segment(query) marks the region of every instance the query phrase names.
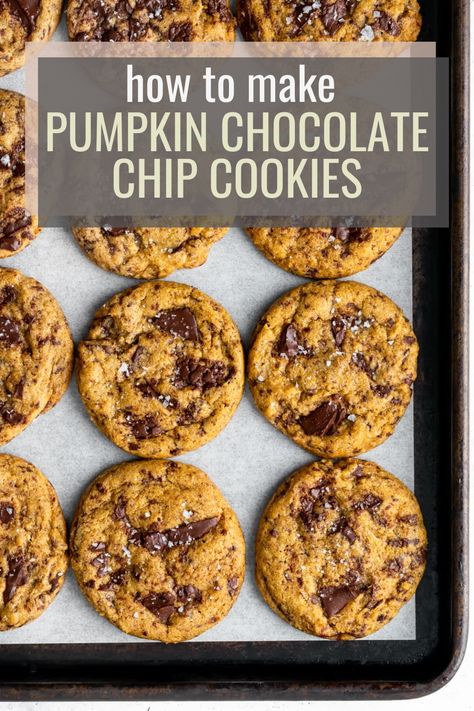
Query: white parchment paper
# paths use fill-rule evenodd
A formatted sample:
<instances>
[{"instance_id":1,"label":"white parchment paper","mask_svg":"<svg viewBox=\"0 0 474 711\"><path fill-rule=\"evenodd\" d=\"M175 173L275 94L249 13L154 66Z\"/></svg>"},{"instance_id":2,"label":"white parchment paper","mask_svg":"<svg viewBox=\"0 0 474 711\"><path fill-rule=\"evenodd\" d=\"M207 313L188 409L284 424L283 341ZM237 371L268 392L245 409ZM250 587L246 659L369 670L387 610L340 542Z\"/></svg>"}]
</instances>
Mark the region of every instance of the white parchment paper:
<instances>
[{"instance_id":1,"label":"white parchment paper","mask_svg":"<svg viewBox=\"0 0 474 711\"><path fill-rule=\"evenodd\" d=\"M247 389L237 413L227 428L213 441L200 449L177 458L202 468L221 489L238 515L246 537L248 554L247 577L241 593L232 611L220 624L199 637L198 641L240 641L311 640L309 636L291 627L273 613L258 594L253 575L254 556L253 543L260 514L277 485L294 470L312 460L311 456L270 425L257 410ZM102 435L89 420L73 381L64 398L52 411L40 417L2 450L29 460L51 480L57 491L66 516L70 520L83 490L103 469L130 458ZM215 245L206 264L200 268L177 272L169 279L191 284L218 300L232 315L247 346L258 318L278 296L304 281L280 269L264 258L241 230L231 229L223 240ZM41 281L59 301L70 324L76 342L85 336L96 309L115 293L137 282L104 271L88 260L78 247L69 231L61 228L46 228L31 246L15 257L2 261L0 267L14 267ZM82 595L70 571L64 587L54 602L38 620L22 628L0 634L0 644L47 643L118 643L142 641L126 635L98 615ZM398 304L410 319L412 310L411 231L407 231L383 258L355 278L382 290ZM413 487L413 409L411 405L392 437L382 445L365 455L396 475L409 486ZM392 622L369 639L412 639L416 638L414 598ZM0 87L24 91L23 70L0 80ZM61 29L58 39L65 36Z\"/></svg>"}]
</instances>

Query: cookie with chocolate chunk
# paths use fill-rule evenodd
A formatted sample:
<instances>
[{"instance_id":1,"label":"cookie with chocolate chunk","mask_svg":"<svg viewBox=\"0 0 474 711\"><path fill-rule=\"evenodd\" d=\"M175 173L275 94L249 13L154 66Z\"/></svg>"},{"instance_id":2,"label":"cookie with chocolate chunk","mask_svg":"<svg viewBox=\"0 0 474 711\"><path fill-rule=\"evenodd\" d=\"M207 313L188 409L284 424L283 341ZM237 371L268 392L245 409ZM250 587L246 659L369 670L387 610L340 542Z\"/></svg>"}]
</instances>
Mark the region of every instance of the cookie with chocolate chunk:
<instances>
[{"instance_id":1,"label":"cookie with chocolate chunk","mask_svg":"<svg viewBox=\"0 0 474 711\"><path fill-rule=\"evenodd\" d=\"M82 591L98 612L126 633L139 637L176 643L196 637L223 619L230 610L238 595L244 578L245 564L245 543L237 517L219 490L201 470L187 464L165 461L137 461L120 464L106 471L93 482L80 503L73 522L70 543L72 567Z\"/></svg>"},{"instance_id":2,"label":"cookie with chocolate chunk","mask_svg":"<svg viewBox=\"0 0 474 711\"><path fill-rule=\"evenodd\" d=\"M201 266L207 259L211 246L223 237L228 229L179 227L173 228L122 228L106 225L102 227L83 228L79 227L73 228L73 233L77 241L89 258L101 267L124 276L146 279L164 277L179 269Z\"/></svg>"},{"instance_id":3,"label":"cookie with chocolate chunk","mask_svg":"<svg viewBox=\"0 0 474 711\"><path fill-rule=\"evenodd\" d=\"M97 313L86 340L79 345L78 383L80 394L95 424L118 446L131 453L143 457L161 458L198 448L216 436L229 422L241 399L244 382L243 350L237 328L223 307L205 294L190 286L171 282L150 281L112 297Z\"/></svg>"},{"instance_id":4,"label":"cookie with chocolate chunk","mask_svg":"<svg viewBox=\"0 0 474 711\"><path fill-rule=\"evenodd\" d=\"M54 32L59 22L62 11L62 0L0 0L0 77L15 70L24 65L25 59L25 46L26 42L48 41Z\"/></svg>"},{"instance_id":5,"label":"cookie with chocolate chunk","mask_svg":"<svg viewBox=\"0 0 474 711\"><path fill-rule=\"evenodd\" d=\"M233 41L235 36L235 21L230 9L228 0L139 0L129 3L122 0L69 0L67 10L67 26L70 39L76 41L128 42L161 41L180 42Z\"/></svg>"},{"instance_id":6,"label":"cookie with chocolate chunk","mask_svg":"<svg viewBox=\"0 0 474 711\"><path fill-rule=\"evenodd\" d=\"M256 246L261 250L266 257L285 270L301 276L313 278L334 278L352 275L367 268L393 245L403 230L399 228L351 228L347 227L329 228L303 228L281 227L279 228L252 228L247 230Z\"/></svg>"},{"instance_id":7,"label":"cookie with chocolate chunk","mask_svg":"<svg viewBox=\"0 0 474 711\"><path fill-rule=\"evenodd\" d=\"M68 564L65 522L55 490L51 484L36 467L22 459L5 454L0 454L0 632L21 626L39 617L46 609L61 589Z\"/></svg>"},{"instance_id":8,"label":"cookie with chocolate chunk","mask_svg":"<svg viewBox=\"0 0 474 711\"><path fill-rule=\"evenodd\" d=\"M25 209L25 97L16 92L0 89L0 258L9 257L23 250L38 234L40 230L36 216L30 215Z\"/></svg>"},{"instance_id":9,"label":"cookie with chocolate chunk","mask_svg":"<svg viewBox=\"0 0 474 711\"><path fill-rule=\"evenodd\" d=\"M238 0L238 23L245 40L266 42L279 41L313 41L388 42L399 41L408 42L415 41L419 34L422 22L418 0L316 0L312 2L304 0Z\"/></svg>"},{"instance_id":10,"label":"cookie with chocolate chunk","mask_svg":"<svg viewBox=\"0 0 474 711\"><path fill-rule=\"evenodd\" d=\"M287 622L303 631L320 637L344 640L364 637L373 633L392 620L402 607L413 595L424 573L427 547L427 537L419 505L414 495L401 481L372 462L354 459L335 462L321 460L299 470L280 486L267 506L260 521L256 544L256 575L258 587L267 604Z\"/></svg>"},{"instance_id":11,"label":"cookie with chocolate chunk","mask_svg":"<svg viewBox=\"0 0 474 711\"><path fill-rule=\"evenodd\" d=\"M40 414L50 409L60 400L67 388L71 377L73 358L73 344L69 328L61 308L49 291L38 282L16 270L1 268L0 273L0 444L6 443L22 431Z\"/></svg>"},{"instance_id":12,"label":"cookie with chocolate chunk","mask_svg":"<svg viewBox=\"0 0 474 711\"><path fill-rule=\"evenodd\" d=\"M317 283L307 283L285 294L271 307L258 324L249 356L249 382L256 404L268 420L297 443L317 455L332 458L351 456L369 450L382 442L391 434L410 401L417 370L418 343L410 324L400 309L385 295L371 287L355 282L322 281Z\"/></svg>"}]
</instances>

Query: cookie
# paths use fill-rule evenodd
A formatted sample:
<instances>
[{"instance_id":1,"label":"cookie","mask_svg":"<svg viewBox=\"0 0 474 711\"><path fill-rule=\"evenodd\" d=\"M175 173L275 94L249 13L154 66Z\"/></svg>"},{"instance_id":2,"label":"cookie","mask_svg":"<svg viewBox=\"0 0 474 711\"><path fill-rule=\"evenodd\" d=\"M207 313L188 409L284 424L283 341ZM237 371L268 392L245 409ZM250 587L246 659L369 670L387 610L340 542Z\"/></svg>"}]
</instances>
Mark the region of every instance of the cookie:
<instances>
[{"instance_id":1,"label":"cookie","mask_svg":"<svg viewBox=\"0 0 474 711\"><path fill-rule=\"evenodd\" d=\"M194 638L219 622L228 614L238 595L244 578L245 566L245 543L237 517L221 493L204 472L187 464L155 460L123 463L106 471L95 480L82 499L74 518L70 543L72 567L82 591L98 612L126 633L139 637L175 643Z\"/></svg>"},{"instance_id":2,"label":"cookie","mask_svg":"<svg viewBox=\"0 0 474 711\"><path fill-rule=\"evenodd\" d=\"M349 276L365 269L387 251L403 232L401 228L303 228L280 227L282 228L252 228L247 230L256 246L261 250L266 257L285 270L301 276L313 278L333 278Z\"/></svg>"},{"instance_id":3,"label":"cookie","mask_svg":"<svg viewBox=\"0 0 474 711\"><path fill-rule=\"evenodd\" d=\"M48 290L35 280L15 270L2 268L0 272L0 444L6 443L26 428L38 415L50 409L60 400L67 388L71 377L73 358L73 344L69 328L61 308Z\"/></svg>"},{"instance_id":4,"label":"cookie","mask_svg":"<svg viewBox=\"0 0 474 711\"><path fill-rule=\"evenodd\" d=\"M65 520L55 490L51 484L36 467L22 459L5 454L0 454L0 632L21 626L39 617L51 603L62 587L68 564Z\"/></svg>"},{"instance_id":5,"label":"cookie","mask_svg":"<svg viewBox=\"0 0 474 711\"><path fill-rule=\"evenodd\" d=\"M37 217L29 214L25 209L25 97L17 92L0 89L0 258L9 257L19 252L27 246L40 232Z\"/></svg>"},{"instance_id":6,"label":"cookie","mask_svg":"<svg viewBox=\"0 0 474 711\"><path fill-rule=\"evenodd\" d=\"M161 41L180 42L233 41L235 36L235 22L227 0L158 0L139 0L135 3L128 4L122 0L69 0L67 10L67 27L70 40L78 41L100 41L125 42Z\"/></svg>"},{"instance_id":7,"label":"cookie","mask_svg":"<svg viewBox=\"0 0 474 711\"><path fill-rule=\"evenodd\" d=\"M418 343L410 324L400 309L385 295L371 287L355 282L322 281L305 284L285 294L271 307L258 324L249 357L249 382L256 404L268 420L297 443L317 455L332 458L351 456L369 450L382 442L391 434L410 401L417 368Z\"/></svg>"},{"instance_id":8,"label":"cookie","mask_svg":"<svg viewBox=\"0 0 474 711\"><path fill-rule=\"evenodd\" d=\"M204 228L115 228L106 226L89 228L73 228L73 234L87 256L99 266L124 276L146 279L164 277L178 269L198 267L206 261L212 244L221 239L228 229Z\"/></svg>"},{"instance_id":9,"label":"cookie","mask_svg":"<svg viewBox=\"0 0 474 711\"><path fill-rule=\"evenodd\" d=\"M303 0L238 0L238 23L245 39L252 41L353 41L382 41L386 42L401 41L408 42L417 40L422 22L418 0L317 0L308 3Z\"/></svg>"},{"instance_id":10,"label":"cookie","mask_svg":"<svg viewBox=\"0 0 474 711\"><path fill-rule=\"evenodd\" d=\"M152 281L115 295L97 312L86 340L80 344L78 356L78 385L81 396L95 424L117 445L126 451L142 457L162 458L198 448L216 436L229 422L241 399L244 382L243 350L237 328L224 308L205 294L190 286L171 282Z\"/></svg>"},{"instance_id":11,"label":"cookie","mask_svg":"<svg viewBox=\"0 0 474 711\"><path fill-rule=\"evenodd\" d=\"M261 519L256 542L256 580L261 593L271 609L296 628L320 637L344 640L364 637L373 633L392 620L402 607L413 595L424 573L427 547L427 536L418 502L410 490L397 478L372 462L354 459L335 462L322 460L300 469L280 486L267 506Z\"/></svg>"},{"instance_id":12,"label":"cookie","mask_svg":"<svg viewBox=\"0 0 474 711\"><path fill-rule=\"evenodd\" d=\"M27 41L37 42L42 41L48 41L54 32L59 22L62 12L62 0L0 0L0 77L23 66L25 62L25 45Z\"/></svg>"}]
</instances>

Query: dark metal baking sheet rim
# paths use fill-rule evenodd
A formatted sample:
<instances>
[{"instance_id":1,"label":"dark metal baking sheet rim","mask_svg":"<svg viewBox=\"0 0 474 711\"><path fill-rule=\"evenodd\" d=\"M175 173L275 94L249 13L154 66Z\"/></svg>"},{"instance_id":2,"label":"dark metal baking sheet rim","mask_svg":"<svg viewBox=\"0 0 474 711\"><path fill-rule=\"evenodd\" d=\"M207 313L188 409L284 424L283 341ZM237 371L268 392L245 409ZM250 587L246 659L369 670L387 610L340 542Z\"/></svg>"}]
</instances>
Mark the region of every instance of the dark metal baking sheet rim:
<instances>
[{"instance_id":1,"label":"dark metal baking sheet rim","mask_svg":"<svg viewBox=\"0 0 474 711\"><path fill-rule=\"evenodd\" d=\"M328 700L375 699L408 699L432 693L450 681L459 667L465 651L468 623L468 266L468 197L469 181L468 158L469 0L453 0L451 12L451 215L450 354L451 374L450 411L451 443L450 460L452 517L449 522L451 574L450 585L450 610L444 612L451 618L445 622L450 629L442 654L432 657L420 647L420 657L415 661L409 658L406 667L392 665L389 658L378 679L369 678L368 670L358 654L359 644L370 645L367 649L377 650L377 642L349 643L344 662L338 664L338 676L332 672L330 647L336 650L341 643L326 643L328 665L304 664L305 651L312 642L301 642L290 663L273 665L267 663L267 643L253 643L251 650L246 643L224 643L246 663L239 667L235 662L223 665L216 645L201 643L187 645L188 666L179 668L180 646L166 649L168 665L153 674L154 645L141 645L142 664L123 666L124 648L129 654L134 645L87 645L89 665L78 674L74 674L75 660L79 665L86 645L40 645L4 647L0 668L0 700L193 700L324 699ZM96 674L104 655L104 646L111 663L117 663L116 676ZM399 656L405 649L413 649L413 642L396 642ZM437 284L445 289L444 298L450 298L445 284ZM198 664L203 658L208 659L205 668ZM54 659L55 665L50 666L48 659ZM256 663L249 666L249 659Z\"/></svg>"}]
</instances>

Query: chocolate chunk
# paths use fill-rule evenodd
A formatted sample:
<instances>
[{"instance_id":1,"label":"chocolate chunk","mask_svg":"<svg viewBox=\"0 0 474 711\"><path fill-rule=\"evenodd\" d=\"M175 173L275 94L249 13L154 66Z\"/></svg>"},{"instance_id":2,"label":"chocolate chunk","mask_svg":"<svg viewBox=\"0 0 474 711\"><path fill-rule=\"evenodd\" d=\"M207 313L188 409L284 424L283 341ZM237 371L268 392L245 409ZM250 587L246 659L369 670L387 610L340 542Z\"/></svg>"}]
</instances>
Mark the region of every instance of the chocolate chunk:
<instances>
[{"instance_id":1,"label":"chocolate chunk","mask_svg":"<svg viewBox=\"0 0 474 711\"><path fill-rule=\"evenodd\" d=\"M238 591L239 587L239 578L235 576L233 576L227 580L227 586L228 592L231 597L235 597Z\"/></svg>"},{"instance_id":2,"label":"chocolate chunk","mask_svg":"<svg viewBox=\"0 0 474 711\"><path fill-rule=\"evenodd\" d=\"M296 356L298 354L299 350L298 336L295 328L292 324L288 324L283 327L278 340L276 349L279 356L291 358Z\"/></svg>"},{"instance_id":3,"label":"chocolate chunk","mask_svg":"<svg viewBox=\"0 0 474 711\"><path fill-rule=\"evenodd\" d=\"M357 538L357 536L345 517L341 517L337 522L330 527L329 532L330 534L341 533L351 544L354 543Z\"/></svg>"},{"instance_id":4,"label":"chocolate chunk","mask_svg":"<svg viewBox=\"0 0 474 711\"><path fill-rule=\"evenodd\" d=\"M346 332L346 324L345 320L341 317L337 316L331 320L331 331L337 348L340 348L343 344Z\"/></svg>"},{"instance_id":5,"label":"chocolate chunk","mask_svg":"<svg viewBox=\"0 0 474 711\"><path fill-rule=\"evenodd\" d=\"M188 387L192 387L204 391L214 387L222 386L233 375L233 370L221 361L214 361L203 358L199 359L191 358L180 358L177 363L175 372L172 382L176 388L181 389Z\"/></svg>"},{"instance_id":6,"label":"chocolate chunk","mask_svg":"<svg viewBox=\"0 0 474 711\"><path fill-rule=\"evenodd\" d=\"M191 22L174 22L170 27L168 33L168 40L172 42L188 42L192 40L193 34L193 27Z\"/></svg>"},{"instance_id":7,"label":"chocolate chunk","mask_svg":"<svg viewBox=\"0 0 474 711\"><path fill-rule=\"evenodd\" d=\"M23 208L15 208L0 221L0 249L11 251L16 251L21 245L21 241L16 233L25 228L31 225L31 216Z\"/></svg>"},{"instance_id":8,"label":"chocolate chunk","mask_svg":"<svg viewBox=\"0 0 474 711\"><path fill-rule=\"evenodd\" d=\"M125 227L113 227L107 224L101 228L101 232L105 237L112 236L118 236L126 234L129 230ZM109 39L105 41L113 41Z\"/></svg>"},{"instance_id":9,"label":"chocolate chunk","mask_svg":"<svg viewBox=\"0 0 474 711\"><path fill-rule=\"evenodd\" d=\"M216 516L208 519L204 519L199 521L183 524L175 528L166 530L164 533L168 540L168 547L171 547L175 545L187 545L201 538L214 528L215 528L219 520Z\"/></svg>"},{"instance_id":10,"label":"chocolate chunk","mask_svg":"<svg viewBox=\"0 0 474 711\"><path fill-rule=\"evenodd\" d=\"M200 603L202 600L202 594L200 590L193 585L189 584L191 585L181 586L176 589L176 596L178 601L180 605L192 603Z\"/></svg>"},{"instance_id":11,"label":"chocolate chunk","mask_svg":"<svg viewBox=\"0 0 474 711\"><path fill-rule=\"evenodd\" d=\"M62 573L57 573L50 581L50 591L51 593L58 589L59 585L60 578L62 577Z\"/></svg>"},{"instance_id":12,"label":"chocolate chunk","mask_svg":"<svg viewBox=\"0 0 474 711\"><path fill-rule=\"evenodd\" d=\"M5 586L3 594L3 601L5 606L12 599L18 588L26 584L28 577L28 569L23 555L22 555L8 557L8 569L5 580Z\"/></svg>"},{"instance_id":13,"label":"chocolate chunk","mask_svg":"<svg viewBox=\"0 0 474 711\"><path fill-rule=\"evenodd\" d=\"M147 596L139 598L139 602L154 615L158 618L161 623L167 624L171 616L175 611L174 602L175 604L176 599L172 592L150 592Z\"/></svg>"},{"instance_id":14,"label":"chocolate chunk","mask_svg":"<svg viewBox=\"0 0 474 711\"><path fill-rule=\"evenodd\" d=\"M125 568L120 568L110 574L108 582L101 585L99 588L100 591L109 590L115 587L122 585L125 579L127 572Z\"/></svg>"},{"instance_id":15,"label":"chocolate chunk","mask_svg":"<svg viewBox=\"0 0 474 711\"><path fill-rule=\"evenodd\" d=\"M318 9L307 3L306 0L303 0L294 6L293 15L293 27L290 33L291 36L297 36L301 34L305 26L312 21L315 16Z\"/></svg>"},{"instance_id":16,"label":"chocolate chunk","mask_svg":"<svg viewBox=\"0 0 474 711\"><path fill-rule=\"evenodd\" d=\"M111 557L109 553L103 552L90 561L92 565L98 569L97 573L99 577L103 577L108 574L109 570L109 565Z\"/></svg>"},{"instance_id":17,"label":"chocolate chunk","mask_svg":"<svg viewBox=\"0 0 474 711\"><path fill-rule=\"evenodd\" d=\"M403 538L396 538L392 539L387 539L387 545L393 547L398 548L402 548L407 547L411 545L418 545L420 539L416 538L411 539Z\"/></svg>"},{"instance_id":18,"label":"chocolate chunk","mask_svg":"<svg viewBox=\"0 0 474 711\"><path fill-rule=\"evenodd\" d=\"M310 489L310 494L312 498L316 500L320 500L329 494L331 490L329 480L321 479L316 485Z\"/></svg>"},{"instance_id":19,"label":"chocolate chunk","mask_svg":"<svg viewBox=\"0 0 474 711\"><path fill-rule=\"evenodd\" d=\"M416 338L412 336L406 336L402 339L405 344L410 345L416 342Z\"/></svg>"},{"instance_id":20,"label":"chocolate chunk","mask_svg":"<svg viewBox=\"0 0 474 711\"><path fill-rule=\"evenodd\" d=\"M333 435L341 423L345 418L347 413L347 409L341 397L339 398L326 401L321 404L310 413L299 417L298 421L307 436L311 436L315 435L320 436Z\"/></svg>"},{"instance_id":21,"label":"chocolate chunk","mask_svg":"<svg viewBox=\"0 0 474 711\"><path fill-rule=\"evenodd\" d=\"M0 290L0 308L7 304L11 303L15 301L17 297L17 291L13 285L7 285Z\"/></svg>"},{"instance_id":22,"label":"chocolate chunk","mask_svg":"<svg viewBox=\"0 0 474 711\"><path fill-rule=\"evenodd\" d=\"M392 388L392 387L388 385L376 385L371 388L374 393L377 397L383 398L388 396L387 395L391 392Z\"/></svg>"},{"instance_id":23,"label":"chocolate chunk","mask_svg":"<svg viewBox=\"0 0 474 711\"><path fill-rule=\"evenodd\" d=\"M392 36L398 36L401 31L400 27L393 17L392 17L387 13L383 11L378 11L380 12L379 16L373 26L383 31Z\"/></svg>"},{"instance_id":24,"label":"chocolate chunk","mask_svg":"<svg viewBox=\"0 0 474 711\"><path fill-rule=\"evenodd\" d=\"M334 587L336 586L329 586L320 589L318 593L319 599L325 614L328 617L332 617L338 613L350 602L354 600L357 596L353 588L346 586Z\"/></svg>"},{"instance_id":25,"label":"chocolate chunk","mask_svg":"<svg viewBox=\"0 0 474 711\"><path fill-rule=\"evenodd\" d=\"M371 512L375 511L379 507L383 500L371 493L367 493L363 498L358 501L353 505L353 509L357 511L367 511Z\"/></svg>"},{"instance_id":26,"label":"chocolate chunk","mask_svg":"<svg viewBox=\"0 0 474 711\"><path fill-rule=\"evenodd\" d=\"M130 426L132 434L136 439L141 440L149 439L158 436L162 434L162 430L154 415L148 414L141 418L134 415L127 410L124 414L125 423Z\"/></svg>"},{"instance_id":27,"label":"chocolate chunk","mask_svg":"<svg viewBox=\"0 0 474 711\"><path fill-rule=\"evenodd\" d=\"M410 514L399 517L399 521L411 525L416 526L418 523L418 516L415 514Z\"/></svg>"},{"instance_id":28,"label":"chocolate chunk","mask_svg":"<svg viewBox=\"0 0 474 711\"><path fill-rule=\"evenodd\" d=\"M152 554L159 552L168 547L168 540L167 535L158 531L146 531L141 533L141 545L148 550Z\"/></svg>"},{"instance_id":29,"label":"chocolate chunk","mask_svg":"<svg viewBox=\"0 0 474 711\"><path fill-rule=\"evenodd\" d=\"M0 416L6 423L14 426L23 423L25 419L23 415L15 410L4 402L0 402Z\"/></svg>"},{"instance_id":30,"label":"chocolate chunk","mask_svg":"<svg viewBox=\"0 0 474 711\"><path fill-rule=\"evenodd\" d=\"M346 0L337 0L331 4L325 2L322 9L321 16L322 21L325 28L330 35L334 35L343 22L347 14Z\"/></svg>"},{"instance_id":31,"label":"chocolate chunk","mask_svg":"<svg viewBox=\"0 0 474 711\"><path fill-rule=\"evenodd\" d=\"M335 237L344 244L352 242L361 242L366 240L367 236L361 228L338 227L331 230L331 235Z\"/></svg>"},{"instance_id":32,"label":"chocolate chunk","mask_svg":"<svg viewBox=\"0 0 474 711\"><path fill-rule=\"evenodd\" d=\"M403 562L398 558L394 558L396 559L391 559L387 561L383 569L391 575L396 575L400 574L403 570Z\"/></svg>"},{"instance_id":33,"label":"chocolate chunk","mask_svg":"<svg viewBox=\"0 0 474 711\"><path fill-rule=\"evenodd\" d=\"M20 21L28 36L32 33L35 27L37 18L40 11L40 0L6 0L7 5L9 6L11 11Z\"/></svg>"},{"instance_id":34,"label":"chocolate chunk","mask_svg":"<svg viewBox=\"0 0 474 711\"><path fill-rule=\"evenodd\" d=\"M106 546L105 542L93 542L90 546L89 550L94 551L106 550Z\"/></svg>"},{"instance_id":35,"label":"chocolate chunk","mask_svg":"<svg viewBox=\"0 0 474 711\"><path fill-rule=\"evenodd\" d=\"M0 344L3 344L9 347L16 345L20 342L20 329L18 321L4 316L0 316Z\"/></svg>"},{"instance_id":36,"label":"chocolate chunk","mask_svg":"<svg viewBox=\"0 0 474 711\"><path fill-rule=\"evenodd\" d=\"M365 357L362 353L358 352L354 352L352 355L351 362L355 364L358 368L367 374L369 378L373 378L374 372L370 367Z\"/></svg>"},{"instance_id":37,"label":"chocolate chunk","mask_svg":"<svg viewBox=\"0 0 474 711\"><path fill-rule=\"evenodd\" d=\"M176 337L197 342L200 340L199 330L195 316L192 310L187 307L180 308L157 312L156 316L150 318L150 322L161 330L167 332Z\"/></svg>"},{"instance_id":38,"label":"chocolate chunk","mask_svg":"<svg viewBox=\"0 0 474 711\"><path fill-rule=\"evenodd\" d=\"M15 513L14 507L10 503L6 502L0 502L0 523L5 525L9 523L13 520Z\"/></svg>"},{"instance_id":39,"label":"chocolate chunk","mask_svg":"<svg viewBox=\"0 0 474 711\"><path fill-rule=\"evenodd\" d=\"M207 5L205 5L205 10L208 15L218 15L222 22L230 22L232 19L232 15L227 5L226 0L208 0Z\"/></svg>"}]
</instances>

